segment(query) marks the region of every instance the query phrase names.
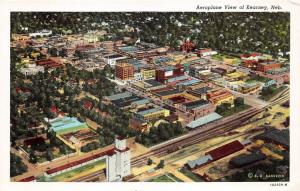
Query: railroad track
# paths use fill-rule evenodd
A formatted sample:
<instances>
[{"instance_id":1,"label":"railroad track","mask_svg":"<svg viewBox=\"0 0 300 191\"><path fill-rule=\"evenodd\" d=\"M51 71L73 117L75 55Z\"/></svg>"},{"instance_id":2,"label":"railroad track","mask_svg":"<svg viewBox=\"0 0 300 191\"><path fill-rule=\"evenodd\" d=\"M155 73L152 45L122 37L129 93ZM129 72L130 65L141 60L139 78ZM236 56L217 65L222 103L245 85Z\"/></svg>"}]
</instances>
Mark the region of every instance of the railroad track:
<instances>
[{"instance_id":1,"label":"railroad track","mask_svg":"<svg viewBox=\"0 0 300 191\"><path fill-rule=\"evenodd\" d=\"M275 100L267 106L264 107L260 109L249 110L249 112L243 113L237 120L233 120L222 125L218 125L218 126L209 130L204 131L200 133L194 134L184 139L173 142L171 142L168 144L153 150L149 151L149 152L139 156L137 158L133 158L132 165L133 166L137 166L144 165L148 158L148 157L152 156L161 157L176 151L180 149L206 140L215 137L216 135L220 135L224 134L229 131L233 130L241 126L246 124L249 119L262 112L267 108L286 101L289 99L289 94L287 94L282 97Z\"/></svg>"},{"instance_id":2,"label":"railroad track","mask_svg":"<svg viewBox=\"0 0 300 191\"><path fill-rule=\"evenodd\" d=\"M104 170L101 170L83 177L81 177L72 181L73 182L95 182L100 180L104 180L106 179Z\"/></svg>"},{"instance_id":3,"label":"railroad track","mask_svg":"<svg viewBox=\"0 0 300 191\"><path fill-rule=\"evenodd\" d=\"M223 120L221 124L217 124L216 127L203 131L200 131L192 133L188 136L178 140L170 142L164 145L159 146L154 148L148 152L142 155L132 158L131 163L132 167L136 167L144 165L147 161L149 157L161 157L176 151L180 149L212 138L217 136L222 135L229 131L233 130L243 125L247 124L248 120L258 114L262 112L267 108L274 106L274 105L283 103L289 99L289 93L284 93L281 97L277 98L272 102L268 105L260 109L256 109L252 108L245 112L244 112L237 117L239 119L233 118L229 121ZM105 175L104 171L100 171L78 179L74 180L76 182L90 182L99 181L102 176L105 180Z\"/></svg>"}]
</instances>

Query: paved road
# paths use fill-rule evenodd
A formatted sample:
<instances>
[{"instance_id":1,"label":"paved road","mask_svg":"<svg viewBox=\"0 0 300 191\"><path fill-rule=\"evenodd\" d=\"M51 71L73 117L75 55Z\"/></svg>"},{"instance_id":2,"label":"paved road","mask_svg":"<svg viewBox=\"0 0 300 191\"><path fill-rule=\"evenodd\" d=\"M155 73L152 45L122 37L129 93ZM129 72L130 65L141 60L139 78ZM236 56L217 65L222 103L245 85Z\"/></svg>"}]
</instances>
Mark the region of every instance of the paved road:
<instances>
[{"instance_id":1,"label":"paved road","mask_svg":"<svg viewBox=\"0 0 300 191\"><path fill-rule=\"evenodd\" d=\"M243 97L244 99L245 104L249 105L258 109L260 109L270 104L270 102L265 101L258 98L255 95L243 94L235 91L229 90L231 93L237 97Z\"/></svg>"}]
</instances>

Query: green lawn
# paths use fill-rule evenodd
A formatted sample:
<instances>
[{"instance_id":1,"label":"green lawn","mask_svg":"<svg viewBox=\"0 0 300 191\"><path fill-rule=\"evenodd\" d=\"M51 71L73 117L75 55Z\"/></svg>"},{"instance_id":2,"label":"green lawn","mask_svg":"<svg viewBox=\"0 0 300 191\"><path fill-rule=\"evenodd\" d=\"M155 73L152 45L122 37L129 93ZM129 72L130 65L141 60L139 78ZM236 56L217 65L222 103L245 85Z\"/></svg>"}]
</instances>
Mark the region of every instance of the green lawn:
<instances>
[{"instance_id":1,"label":"green lawn","mask_svg":"<svg viewBox=\"0 0 300 191\"><path fill-rule=\"evenodd\" d=\"M196 182L202 182L204 181L200 176L185 168L181 168L183 169L180 169L181 174L182 173L191 179Z\"/></svg>"},{"instance_id":2,"label":"green lawn","mask_svg":"<svg viewBox=\"0 0 300 191\"><path fill-rule=\"evenodd\" d=\"M237 106L233 107L223 112L218 113L224 117L230 116L234 114L245 110L250 108L252 106L246 104L239 106Z\"/></svg>"},{"instance_id":3,"label":"green lawn","mask_svg":"<svg viewBox=\"0 0 300 191\"><path fill-rule=\"evenodd\" d=\"M167 174L163 175L152 179L147 182L184 182L172 174L170 173Z\"/></svg>"}]
</instances>

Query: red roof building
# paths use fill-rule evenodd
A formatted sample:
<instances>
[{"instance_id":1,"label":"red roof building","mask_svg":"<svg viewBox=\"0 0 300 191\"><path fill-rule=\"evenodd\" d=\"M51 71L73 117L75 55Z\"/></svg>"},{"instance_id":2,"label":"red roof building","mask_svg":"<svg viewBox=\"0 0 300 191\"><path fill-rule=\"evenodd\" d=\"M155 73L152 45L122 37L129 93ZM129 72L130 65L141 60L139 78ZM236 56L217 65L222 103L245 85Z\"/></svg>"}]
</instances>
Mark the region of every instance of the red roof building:
<instances>
[{"instance_id":1,"label":"red roof building","mask_svg":"<svg viewBox=\"0 0 300 191\"><path fill-rule=\"evenodd\" d=\"M44 144L45 143L45 139L42 137L37 137L29 139L28 139L24 141L25 145L29 145L28 146L30 145L39 144Z\"/></svg>"},{"instance_id":2,"label":"red roof building","mask_svg":"<svg viewBox=\"0 0 300 191\"><path fill-rule=\"evenodd\" d=\"M45 60L40 60L36 61L36 64L40 66L42 66L46 68L56 68L62 66L62 64L57 61L55 61L52 59L43 59Z\"/></svg>"},{"instance_id":3,"label":"red roof building","mask_svg":"<svg viewBox=\"0 0 300 191\"><path fill-rule=\"evenodd\" d=\"M57 114L58 112L58 110L56 106L52 106L50 109L51 112Z\"/></svg>"},{"instance_id":4,"label":"red roof building","mask_svg":"<svg viewBox=\"0 0 300 191\"><path fill-rule=\"evenodd\" d=\"M263 55L261 54L263 53L259 53L253 52L255 53L245 54L240 55L241 59L245 59L251 57L255 57Z\"/></svg>"},{"instance_id":5,"label":"red roof building","mask_svg":"<svg viewBox=\"0 0 300 191\"><path fill-rule=\"evenodd\" d=\"M90 101L85 101L83 106L84 106L85 109L90 110L92 109L93 105L94 104Z\"/></svg>"},{"instance_id":6,"label":"red roof building","mask_svg":"<svg viewBox=\"0 0 300 191\"><path fill-rule=\"evenodd\" d=\"M227 156L243 149L245 147L237 140L234 141L217 148L212 150L205 153L205 155L210 155L214 161L218 160Z\"/></svg>"},{"instance_id":7,"label":"red roof building","mask_svg":"<svg viewBox=\"0 0 300 191\"><path fill-rule=\"evenodd\" d=\"M155 74L155 80L161 83L166 83L167 80L171 78L184 75L184 69L182 65L178 64L174 66L172 66L156 69Z\"/></svg>"},{"instance_id":8,"label":"red roof building","mask_svg":"<svg viewBox=\"0 0 300 191\"><path fill-rule=\"evenodd\" d=\"M95 155L76 161L60 166L46 171L46 174L50 175L64 170L81 164L87 162L101 157L106 155L110 156L114 154L115 153L115 149L111 149L106 151L105 151L101 153L99 153Z\"/></svg>"},{"instance_id":9,"label":"red roof building","mask_svg":"<svg viewBox=\"0 0 300 191\"><path fill-rule=\"evenodd\" d=\"M32 182L36 180L37 179L33 176L29 176L31 177L27 177L20 180L17 182Z\"/></svg>"},{"instance_id":10,"label":"red roof building","mask_svg":"<svg viewBox=\"0 0 300 191\"><path fill-rule=\"evenodd\" d=\"M270 70L277 69L281 67L281 64L277 62L271 61L266 61L268 62L264 62L258 63L257 68L258 71L265 72L268 70Z\"/></svg>"}]
</instances>

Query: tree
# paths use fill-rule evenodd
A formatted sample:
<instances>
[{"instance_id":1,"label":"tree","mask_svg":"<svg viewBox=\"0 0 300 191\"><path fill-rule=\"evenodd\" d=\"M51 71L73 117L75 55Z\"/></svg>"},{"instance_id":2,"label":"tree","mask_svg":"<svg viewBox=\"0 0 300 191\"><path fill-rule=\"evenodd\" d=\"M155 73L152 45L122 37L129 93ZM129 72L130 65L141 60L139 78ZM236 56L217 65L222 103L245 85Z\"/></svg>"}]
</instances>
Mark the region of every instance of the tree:
<instances>
[{"instance_id":1,"label":"tree","mask_svg":"<svg viewBox=\"0 0 300 191\"><path fill-rule=\"evenodd\" d=\"M53 160L54 157L52 152L49 148L46 152L46 159L49 161Z\"/></svg>"},{"instance_id":2,"label":"tree","mask_svg":"<svg viewBox=\"0 0 300 191\"><path fill-rule=\"evenodd\" d=\"M159 164L157 165L156 169L164 168L165 164L164 166L164 160L160 160Z\"/></svg>"},{"instance_id":3,"label":"tree","mask_svg":"<svg viewBox=\"0 0 300 191\"><path fill-rule=\"evenodd\" d=\"M68 153L67 152L67 149L65 145L61 145L59 148L61 153L64 154Z\"/></svg>"},{"instance_id":4,"label":"tree","mask_svg":"<svg viewBox=\"0 0 300 191\"><path fill-rule=\"evenodd\" d=\"M63 48L62 49L59 53L60 56L62 57L66 57L67 55L67 49Z\"/></svg>"},{"instance_id":5,"label":"tree","mask_svg":"<svg viewBox=\"0 0 300 191\"><path fill-rule=\"evenodd\" d=\"M29 161L34 164L37 163L37 158L35 152L32 150L30 150L29 155Z\"/></svg>"},{"instance_id":6,"label":"tree","mask_svg":"<svg viewBox=\"0 0 300 191\"><path fill-rule=\"evenodd\" d=\"M49 48L48 52L51 56L56 57L58 56L59 52L57 49L58 48L53 47L55 48Z\"/></svg>"},{"instance_id":7,"label":"tree","mask_svg":"<svg viewBox=\"0 0 300 191\"><path fill-rule=\"evenodd\" d=\"M153 160L150 158L148 158L147 165L149 165L149 166L153 164Z\"/></svg>"},{"instance_id":8,"label":"tree","mask_svg":"<svg viewBox=\"0 0 300 191\"><path fill-rule=\"evenodd\" d=\"M237 97L234 101L234 105L236 106L240 106L244 105L244 98L242 97Z\"/></svg>"},{"instance_id":9,"label":"tree","mask_svg":"<svg viewBox=\"0 0 300 191\"><path fill-rule=\"evenodd\" d=\"M222 114L223 113L230 108L230 104L224 103L222 104L218 106L217 105L216 111L217 113Z\"/></svg>"}]
</instances>

